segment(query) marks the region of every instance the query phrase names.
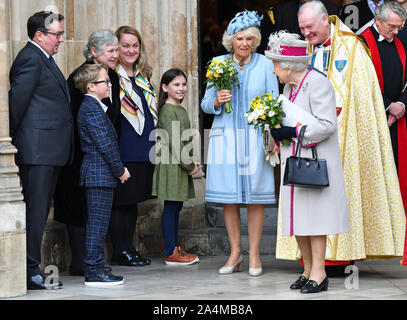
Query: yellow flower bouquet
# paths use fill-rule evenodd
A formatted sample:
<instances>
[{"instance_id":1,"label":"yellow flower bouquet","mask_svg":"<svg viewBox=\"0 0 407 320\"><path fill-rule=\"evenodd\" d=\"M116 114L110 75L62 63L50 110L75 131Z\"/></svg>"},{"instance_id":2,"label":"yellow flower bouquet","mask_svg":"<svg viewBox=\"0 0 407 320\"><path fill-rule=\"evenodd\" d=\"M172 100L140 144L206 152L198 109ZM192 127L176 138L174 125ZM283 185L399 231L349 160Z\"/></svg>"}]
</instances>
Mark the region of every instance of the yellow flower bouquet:
<instances>
[{"instance_id":1,"label":"yellow flower bouquet","mask_svg":"<svg viewBox=\"0 0 407 320\"><path fill-rule=\"evenodd\" d=\"M270 129L274 129L281 128L282 121L285 116L281 104L281 100L274 99L272 95L267 93L262 96L254 98L250 103L250 109L245 115L248 119L248 124L253 125L255 129L260 127L263 135L263 143L265 152L267 156L266 158L272 166L279 164L279 159L277 153L271 155L269 151L272 151L275 144L274 140L271 135ZM290 144L290 142L285 140L281 142L285 145Z\"/></svg>"},{"instance_id":2,"label":"yellow flower bouquet","mask_svg":"<svg viewBox=\"0 0 407 320\"><path fill-rule=\"evenodd\" d=\"M220 90L227 90L232 91L233 87L235 86L239 87L239 80L237 75L238 73L233 63L231 58L228 58L223 61L215 60L215 59L208 62L207 69L206 77L208 85L207 89L214 87ZM225 102L225 112L229 113L233 110L230 102Z\"/></svg>"},{"instance_id":3,"label":"yellow flower bouquet","mask_svg":"<svg viewBox=\"0 0 407 320\"><path fill-rule=\"evenodd\" d=\"M281 101L274 99L272 95L267 93L261 97L257 97L253 99L250 103L250 109L245 115L248 119L249 125L253 125L256 130L259 126L261 129L263 134L270 129L281 128L281 123L285 115L281 105Z\"/></svg>"}]
</instances>

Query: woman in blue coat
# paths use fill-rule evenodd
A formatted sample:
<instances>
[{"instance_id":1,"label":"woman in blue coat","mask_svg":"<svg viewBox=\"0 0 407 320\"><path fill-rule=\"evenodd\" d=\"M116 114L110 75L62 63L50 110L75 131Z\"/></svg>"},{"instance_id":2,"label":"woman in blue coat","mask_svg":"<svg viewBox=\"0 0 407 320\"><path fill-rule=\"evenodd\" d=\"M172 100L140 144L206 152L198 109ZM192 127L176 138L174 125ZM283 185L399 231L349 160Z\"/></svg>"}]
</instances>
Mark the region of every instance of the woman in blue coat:
<instances>
[{"instance_id":1,"label":"woman in blue coat","mask_svg":"<svg viewBox=\"0 0 407 320\"><path fill-rule=\"evenodd\" d=\"M276 203L273 167L265 160L262 133L249 126L244 114L249 110L249 105L253 98L268 93L278 97L278 86L277 79L273 73L273 63L264 56L255 52L261 41L259 27L261 18L254 12L245 11L240 13L231 21L223 38L223 44L230 54L214 58L220 61L232 57L238 72L240 87L234 87L232 91L225 90L207 89L201 104L202 109L206 113L215 115L210 134L210 138L207 163L206 202L224 203L224 216L231 249L231 253L226 265L219 270L219 274L229 274L240 270L240 266L243 259L241 252L240 237L240 205L247 203L249 240L250 244L249 257L249 274L255 276L263 274L259 254L259 248L264 222L264 205ZM231 102L233 109L232 113L225 113L223 104L227 101Z\"/></svg>"}]
</instances>

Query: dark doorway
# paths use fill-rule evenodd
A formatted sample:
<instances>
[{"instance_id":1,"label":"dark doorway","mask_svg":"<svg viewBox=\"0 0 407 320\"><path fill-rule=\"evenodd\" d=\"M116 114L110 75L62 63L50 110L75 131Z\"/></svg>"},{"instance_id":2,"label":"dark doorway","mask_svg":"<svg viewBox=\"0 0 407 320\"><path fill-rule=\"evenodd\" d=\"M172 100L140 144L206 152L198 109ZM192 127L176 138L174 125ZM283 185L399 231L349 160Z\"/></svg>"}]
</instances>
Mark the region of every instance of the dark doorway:
<instances>
[{"instance_id":1,"label":"dark doorway","mask_svg":"<svg viewBox=\"0 0 407 320\"><path fill-rule=\"evenodd\" d=\"M282 2L282 0L201 0L199 1L200 17L200 29L199 33L200 49L200 100L203 98L206 86L204 77L206 65L208 61L217 56L222 55L227 53L222 44L222 36L230 21L237 13L246 9L251 11L255 10L261 15L266 13L268 8ZM213 116L201 113L201 128L205 129L209 129L212 124Z\"/></svg>"}]
</instances>

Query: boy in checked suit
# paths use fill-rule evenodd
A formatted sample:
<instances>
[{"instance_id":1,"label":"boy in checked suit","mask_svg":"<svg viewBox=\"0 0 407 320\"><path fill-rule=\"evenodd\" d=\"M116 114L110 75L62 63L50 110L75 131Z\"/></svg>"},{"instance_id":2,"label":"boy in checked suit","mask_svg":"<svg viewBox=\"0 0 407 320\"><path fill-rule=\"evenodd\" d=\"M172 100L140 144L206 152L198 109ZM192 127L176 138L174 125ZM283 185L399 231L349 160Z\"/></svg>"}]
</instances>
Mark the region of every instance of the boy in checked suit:
<instances>
[{"instance_id":1,"label":"boy in checked suit","mask_svg":"<svg viewBox=\"0 0 407 320\"><path fill-rule=\"evenodd\" d=\"M107 73L102 65L84 65L77 73L74 79L76 87L83 92L85 96L79 111L77 121L81 146L84 156L80 172L80 184L86 188L86 192L88 211L88 219L86 229L86 246L87 252L85 260L85 285L92 287L103 287L124 284L123 277L111 274L109 269L104 266L104 241L109 224L114 190L118 178L122 184L130 178L130 174L121 162L116 132L106 113L107 107L100 101L109 96L111 84Z\"/></svg>"}]
</instances>

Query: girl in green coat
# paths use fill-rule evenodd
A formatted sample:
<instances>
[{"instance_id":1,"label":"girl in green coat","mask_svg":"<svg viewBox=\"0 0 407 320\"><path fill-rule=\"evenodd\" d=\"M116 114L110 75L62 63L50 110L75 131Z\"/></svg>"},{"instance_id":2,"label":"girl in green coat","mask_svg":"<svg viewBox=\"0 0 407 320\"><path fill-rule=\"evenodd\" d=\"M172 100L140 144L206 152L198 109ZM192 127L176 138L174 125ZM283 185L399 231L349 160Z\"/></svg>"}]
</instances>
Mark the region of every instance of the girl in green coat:
<instances>
[{"instance_id":1,"label":"girl in green coat","mask_svg":"<svg viewBox=\"0 0 407 320\"><path fill-rule=\"evenodd\" d=\"M184 201L195 197L192 175L196 173L199 169L199 164L194 162L189 152L185 153L191 144L191 141L182 141L181 137L190 129L190 122L186 110L180 105L187 91L187 78L184 72L178 69L169 69L162 77L160 87L158 107L159 114L156 151L158 149L155 169L153 179L153 189L152 194L164 201L164 207L162 215L162 231L165 242L166 254L165 263L172 265L188 265L199 261L197 255L187 253L178 245L178 228L179 214L182 208Z\"/></svg>"}]
</instances>

